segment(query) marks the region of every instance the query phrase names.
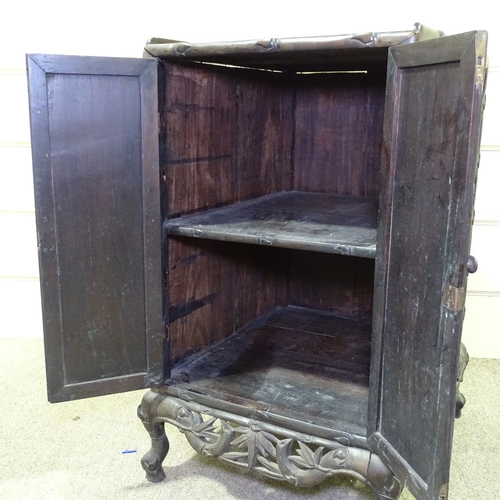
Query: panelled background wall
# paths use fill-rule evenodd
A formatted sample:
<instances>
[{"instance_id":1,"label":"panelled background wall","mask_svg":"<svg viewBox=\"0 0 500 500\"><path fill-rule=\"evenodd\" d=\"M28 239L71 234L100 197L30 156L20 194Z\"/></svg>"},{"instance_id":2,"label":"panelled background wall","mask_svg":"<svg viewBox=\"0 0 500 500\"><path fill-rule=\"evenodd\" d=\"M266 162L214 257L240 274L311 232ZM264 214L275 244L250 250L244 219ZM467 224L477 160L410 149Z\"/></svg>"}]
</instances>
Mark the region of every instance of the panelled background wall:
<instances>
[{"instance_id":1,"label":"panelled background wall","mask_svg":"<svg viewBox=\"0 0 500 500\"><path fill-rule=\"evenodd\" d=\"M498 249L500 242L500 30L491 4L464 13L456 2L445 0L438 3L424 0L414 7L394 1L378 3L361 0L339 8L339 3L310 0L305 3L256 1L248 2L194 0L188 3L152 0L146 4L100 0L90 0L84 4L51 0L40 2L30 1L10 2L0 9L0 337L41 338L42 334L28 113L28 102L24 56L28 52L140 57L146 40L153 36L184 40L203 41L334 34L368 31L408 30L417 21L450 34L477 29L489 30L489 72L472 249L479 262L479 271L469 279L464 339L472 356L500 358L500 270Z\"/></svg>"}]
</instances>

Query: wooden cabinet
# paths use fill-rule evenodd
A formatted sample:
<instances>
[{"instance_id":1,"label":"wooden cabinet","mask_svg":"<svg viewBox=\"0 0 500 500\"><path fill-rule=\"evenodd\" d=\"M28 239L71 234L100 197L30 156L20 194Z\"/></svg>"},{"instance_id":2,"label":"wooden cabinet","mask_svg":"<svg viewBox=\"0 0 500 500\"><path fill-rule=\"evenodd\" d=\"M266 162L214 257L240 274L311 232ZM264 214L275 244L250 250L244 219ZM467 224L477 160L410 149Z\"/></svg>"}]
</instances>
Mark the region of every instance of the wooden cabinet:
<instances>
[{"instance_id":1,"label":"wooden cabinet","mask_svg":"<svg viewBox=\"0 0 500 500\"><path fill-rule=\"evenodd\" d=\"M165 421L181 428L195 450L248 470L303 486L315 485L333 474L348 473L366 483L380 498L397 498L405 484L419 500L447 498L458 364L485 77L486 33L473 32L447 37L419 27L410 32L212 44L191 44L154 39L144 49L153 58L129 59L28 55L35 183L49 400L59 401L151 386L137 411L153 440L143 464L151 481L164 479L161 463L169 447L163 428Z\"/></svg>"}]
</instances>

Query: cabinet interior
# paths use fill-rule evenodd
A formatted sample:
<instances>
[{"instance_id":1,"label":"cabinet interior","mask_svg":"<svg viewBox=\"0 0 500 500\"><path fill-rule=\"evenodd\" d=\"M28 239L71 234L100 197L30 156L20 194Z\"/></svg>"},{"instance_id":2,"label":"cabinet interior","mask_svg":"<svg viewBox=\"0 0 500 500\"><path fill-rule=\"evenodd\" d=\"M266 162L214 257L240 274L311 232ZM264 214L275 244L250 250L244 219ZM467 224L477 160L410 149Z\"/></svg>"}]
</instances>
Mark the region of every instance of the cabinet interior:
<instances>
[{"instance_id":1,"label":"cabinet interior","mask_svg":"<svg viewBox=\"0 0 500 500\"><path fill-rule=\"evenodd\" d=\"M273 71L194 63L160 62L160 145L162 156L164 229L166 236L166 293L168 302L167 331L172 379L177 385L213 397L315 422L364 435L366 429L377 212L382 142L386 60L379 60L367 70L345 71L329 71L302 72L299 64L293 71Z\"/></svg>"}]
</instances>

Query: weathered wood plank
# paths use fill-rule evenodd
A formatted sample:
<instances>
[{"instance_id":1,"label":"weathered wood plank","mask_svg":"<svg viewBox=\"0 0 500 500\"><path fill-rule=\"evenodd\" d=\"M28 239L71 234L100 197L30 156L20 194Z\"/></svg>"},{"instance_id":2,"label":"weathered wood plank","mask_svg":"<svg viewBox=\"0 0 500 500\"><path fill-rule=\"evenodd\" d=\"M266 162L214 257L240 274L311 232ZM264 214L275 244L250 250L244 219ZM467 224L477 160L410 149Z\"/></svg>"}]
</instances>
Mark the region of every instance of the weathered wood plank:
<instances>
[{"instance_id":1,"label":"weathered wood plank","mask_svg":"<svg viewBox=\"0 0 500 500\"><path fill-rule=\"evenodd\" d=\"M327 36L304 37L224 42L194 43L154 38L149 41L145 48L147 54L169 60L182 60L199 61L289 71L294 70L311 71L339 69L355 69L373 64L385 64L387 56L387 48L395 44L406 43L442 36L441 32L425 27L416 23L412 30L393 32L373 32Z\"/></svg>"},{"instance_id":2,"label":"weathered wood plank","mask_svg":"<svg viewBox=\"0 0 500 500\"><path fill-rule=\"evenodd\" d=\"M242 201L277 192L291 189L293 176L294 103L294 79L281 75L252 71L238 72L236 91L237 95L236 110L237 115L236 160L236 180L237 201Z\"/></svg>"},{"instance_id":3,"label":"weathered wood plank","mask_svg":"<svg viewBox=\"0 0 500 500\"><path fill-rule=\"evenodd\" d=\"M396 471L417 498L436 499L448 484L454 418L456 405L456 382L464 300L454 300L465 293L475 178L479 148L479 136L484 87L485 33L476 31L396 49L390 58L383 161L384 178L378 246L380 254L377 259L374 312L373 389L370 399L370 432L374 449L384 456L392 470Z\"/></svg>"},{"instance_id":4,"label":"weathered wood plank","mask_svg":"<svg viewBox=\"0 0 500 500\"><path fill-rule=\"evenodd\" d=\"M317 251L374 258L375 254L377 203L375 199L369 198L340 197L332 195L290 192L285 192L206 212L169 220L166 225L168 234L202 238Z\"/></svg>"},{"instance_id":5,"label":"weathered wood plank","mask_svg":"<svg viewBox=\"0 0 500 500\"><path fill-rule=\"evenodd\" d=\"M366 434L371 327L369 322L301 308L289 307L276 309L269 314L244 327L223 342L188 360L173 371L172 378L176 387L216 397L235 403L248 404L260 410L302 419L307 422L356 433L362 436Z\"/></svg>"},{"instance_id":6,"label":"weathered wood plank","mask_svg":"<svg viewBox=\"0 0 500 500\"><path fill-rule=\"evenodd\" d=\"M38 55L28 57L34 174L49 399L54 402L140 388L160 383L163 379L163 344L159 183L157 128L157 84L156 61L148 60Z\"/></svg>"},{"instance_id":7,"label":"weathered wood plank","mask_svg":"<svg viewBox=\"0 0 500 500\"><path fill-rule=\"evenodd\" d=\"M235 330L252 321L276 306L286 306L289 302L289 290L288 286L289 280L290 252L286 249L240 244L231 244L234 250L235 268L235 288L238 292L235 296Z\"/></svg>"}]
</instances>

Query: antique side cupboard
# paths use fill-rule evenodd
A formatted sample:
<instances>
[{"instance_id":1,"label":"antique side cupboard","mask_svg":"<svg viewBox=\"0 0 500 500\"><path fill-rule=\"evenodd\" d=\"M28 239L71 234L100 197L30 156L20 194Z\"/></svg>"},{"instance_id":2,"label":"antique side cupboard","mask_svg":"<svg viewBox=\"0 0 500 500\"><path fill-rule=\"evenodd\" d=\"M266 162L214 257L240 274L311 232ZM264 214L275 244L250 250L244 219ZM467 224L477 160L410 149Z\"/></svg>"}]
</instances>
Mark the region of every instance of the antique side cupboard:
<instances>
[{"instance_id":1,"label":"antique side cupboard","mask_svg":"<svg viewBox=\"0 0 500 500\"><path fill-rule=\"evenodd\" d=\"M469 250L486 68L486 33L478 31L446 37L417 25L414 31L199 45L152 38L142 59L28 55L33 158L49 401L54 402L150 387L137 411L153 441L142 462L150 481L163 480L162 462L169 448L163 423L175 424L199 453L300 486L315 485L333 474L345 473L361 480L381 498L397 499L405 484L418 500L447 499L457 375L467 276L476 266Z\"/></svg>"}]
</instances>

